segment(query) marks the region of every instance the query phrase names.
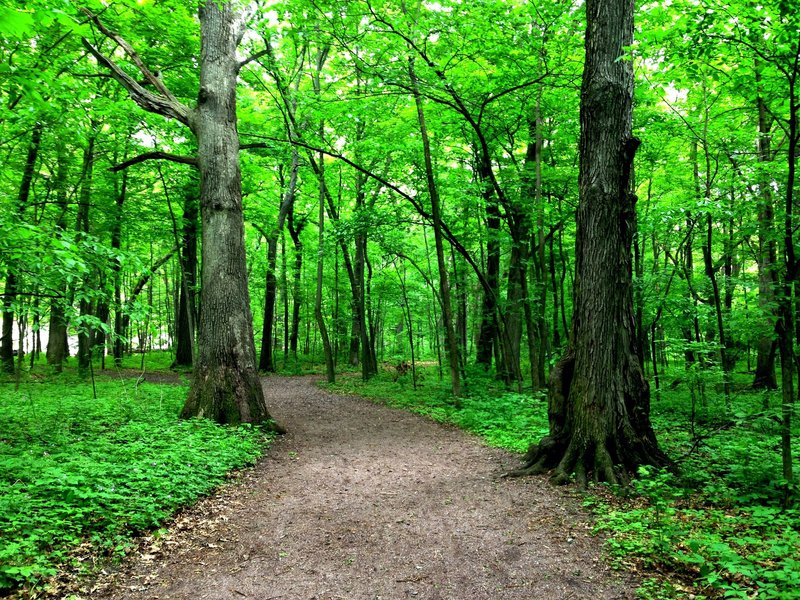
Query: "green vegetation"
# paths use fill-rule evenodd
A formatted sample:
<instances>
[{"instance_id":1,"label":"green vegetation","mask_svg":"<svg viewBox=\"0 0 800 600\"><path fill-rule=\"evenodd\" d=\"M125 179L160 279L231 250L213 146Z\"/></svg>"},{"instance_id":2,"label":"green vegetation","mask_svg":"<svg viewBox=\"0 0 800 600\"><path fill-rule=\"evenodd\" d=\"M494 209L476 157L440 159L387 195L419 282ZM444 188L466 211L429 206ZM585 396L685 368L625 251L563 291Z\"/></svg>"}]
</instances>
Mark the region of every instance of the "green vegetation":
<instances>
[{"instance_id":1,"label":"green vegetation","mask_svg":"<svg viewBox=\"0 0 800 600\"><path fill-rule=\"evenodd\" d=\"M81 569L77 553L87 551L110 556L123 554L132 535L154 527L225 480L226 472L252 463L262 450L263 435L253 427L225 428L203 419L181 421L176 418L186 396L186 386L138 383L133 379L97 379L97 400L93 399L91 385L65 375L51 380L24 382L16 392L13 385L0 385L0 402L5 417L0 421L0 535L0 591L23 584L33 587L62 568Z\"/></svg>"},{"instance_id":2,"label":"green vegetation","mask_svg":"<svg viewBox=\"0 0 800 600\"><path fill-rule=\"evenodd\" d=\"M604 486L593 487L585 501L597 517L596 531L608 534L607 550L617 566L660 573L660 578L646 580L639 593L644 598L720 598L797 599L800 581L800 510L780 508L785 482L781 479L779 394L745 391L734 395L730 411L726 410L723 395L715 392L714 376L706 373L704 381L690 383L705 385L704 401L699 397L694 419L688 386L683 382L653 398L652 414L656 433L671 457L678 461L678 473L643 468L628 490L611 490ZM494 379L476 372L471 373L469 395L462 399L462 410L457 410L433 369L426 369L416 392L408 376L387 371L367 382L355 377L345 377L329 389L360 395L455 425L482 436L489 444L520 452L547 432L547 405L545 400L503 390ZM800 445L795 440L794 453L800 452ZM677 381L678 371L670 373Z\"/></svg>"}]
</instances>

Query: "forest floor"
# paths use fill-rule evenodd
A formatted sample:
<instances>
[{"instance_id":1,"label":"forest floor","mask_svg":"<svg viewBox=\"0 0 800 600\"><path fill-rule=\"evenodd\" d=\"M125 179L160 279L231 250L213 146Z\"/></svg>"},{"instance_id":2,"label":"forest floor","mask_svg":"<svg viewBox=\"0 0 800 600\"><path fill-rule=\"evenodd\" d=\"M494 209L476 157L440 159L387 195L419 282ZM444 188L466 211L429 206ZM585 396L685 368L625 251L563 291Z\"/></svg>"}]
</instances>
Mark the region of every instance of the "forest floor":
<instances>
[{"instance_id":1,"label":"forest floor","mask_svg":"<svg viewBox=\"0 0 800 600\"><path fill-rule=\"evenodd\" d=\"M602 540L592 535L587 515L569 490L551 487L543 478L503 479L500 475L518 464L520 456L485 446L478 438L413 414L321 390L313 377L275 377L263 380L270 412L290 432L274 442L256 466L239 474L216 494L178 516L161 536L144 538L138 551L85 587L78 597L148 599L400 599L622 599L635 598L636 578L611 570L601 557Z\"/></svg>"}]
</instances>

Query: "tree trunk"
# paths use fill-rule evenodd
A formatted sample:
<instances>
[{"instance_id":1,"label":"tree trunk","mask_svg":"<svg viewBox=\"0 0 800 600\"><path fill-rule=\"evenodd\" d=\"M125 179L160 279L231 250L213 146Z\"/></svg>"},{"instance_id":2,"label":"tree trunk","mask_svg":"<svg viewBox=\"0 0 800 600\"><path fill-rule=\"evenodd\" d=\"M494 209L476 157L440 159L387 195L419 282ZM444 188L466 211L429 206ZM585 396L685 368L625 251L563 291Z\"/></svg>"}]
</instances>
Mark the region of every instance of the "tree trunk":
<instances>
[{"instance_id":1,"label":"tree trunk","mask_svg":"<svg viewBox=\"0 0 800 600\"><path fill-rule=\"evenodd\" d=\"M199 416L208 417L220 423L271 423L257 369L245 256L238 132L236 125L236 86L239 67L236 50L244 29L231 4L207 0L200 8L201 37L200 84L197 107L192 119L193 129L197 137L202 229L202 282L197 361L191 388L181 415L185 418Z\"/></svg>"},{"instance_id":2,"label":"tree trunk","mask_svg":"<svg viewBox=\"0 0 800 600\"><path fill-rule=\"evenodd\" d=\"M182 248L180 258L180 285L176 323L176 355L173 365L187 367L193 364L195 329L197 311L195 294L197 275L197 237L198 203L195 179L193 177L189 188L185 190L184 195L181 242Z\"/></svg>"},{"instance_id":3,"label":"tree trunk","mask_svg":"<svg viewBox=\"0 0 800 600\"><path fill-rule=\"evenodd\" d=\"M293 301L291 327L291 331L289 341L289 347L295 359L297 354L299 332L301 316L300 313L303 302L302 278L303 246L300 236L305 226L305 220L301 220L295 224L294 213L294 207L290 211L288 221L288 227L294 248L294 259L292 287L292 295Z\"/></svg>"},{"instance_id":4,"label":"tree trunk","mask_svg":"<svg viewBox=\"0 0 800 600\"><path fill-rule=\"evenodd\" d=\"M777 261L776 233L774 226L774 205L769 177L763 170L759 182L758 233L758 273L759 291L758 302L765 318L774 323L775 319L775 290L777 283L776 273ZM777 390L777 380L775 366L776 342L774 338L774 327L770 327L758 338L756 368L752 388L757 389ZM772 159L771 142L771 118L761 95L757 98L758 110L758 160L765 169ZM756 83L761 83L757 64Z\"/></svg>"},{"instance_id":5,"label":"tree trunk","mask_svg":"<svg viewBox=\"0 0 800 600\"><path fill-rule=\"evenodd\" d=\"M506 300L504 311L504 330L502 338L504 346L504 360L499 375L506 385L510 385L515 382L519 385L522 381L521 362L521 346L524 306L528 305L526 277L530 231L527 221L518 214L514 214L509 219L512 230L512 245L508 269ZM512 208L514 213L518 212Z\"/></svg>"},{"instance_id":6,"label":"tree trunk","mask_svg":"<svg viewBox=\"0 0 800 600\"><path fill-rule=\"evenodd\" d=\"M325 216L325 202L326 190L324 166L324 157L321 152L318 156L319 171L318 175L319 185L318 210L318 249L316 269L316 287L314 311L315 318L322 341L326 367L326 378L328 383L335 383L335 354L331 344L323 312L323 283L325 248L324 226ZM328 47L318 50L316 61L316 69L312 77L313 88L316 95L321 94L321 71L328 54ZM324 133L324 121L320 118L319 127L319 135L322 140ZM337 291L337 309L334 314L334 325L338 312L338 289Z\"/></svg>"},{"instance_id":7,"label":"tree trunk","mask_svg":"<svg viewBox=\"0 0 800 600\"><path fill-rule=\"evenodd\" d=\"M84 151L83 168L76 227L76 237L79 239L89 233L89 211L91 200L93 178L95 137L91 136ZM91 316L91 304L86 291L81 291L79 302L79 316L77 360L79 373L84 376L89 373L92 358L91 353L92 331L83 318ZM92 284L84 279L82 283L84 289Z\"/></svg>"},{"instance_id":8,"label":"tree trunk","mask_svg":"<svg viewBox=\"0 0 800 600\"><path fill-rule=\"evenodd\" d=\"M67 290L66 281L59 288L64 297L55 299L51 303L48 330L48 338L46 356L47 363L55 373L62 373L63 363L67 354L67 327L65 310ZM57 164L55 185L56 203L59 213L55 223L56 234L61 236L66 229L67 195L67 178L68 164L65 143L62 139L58 141L57 148Z\"/></svg>"},{"instance_id":9,"label":"tree trunk","mask_svg":"<svg viewBox=\"0 0 800 600\"><path fill-rule=\"evenodd\" d=\"M528 450L526 465L516 475L555 469L553 480L559 484L568 481L573 473L583 485L589 477L614 483L623 480L641 464L665 465L669 460L659 449L649 418L649 387L640 367L633 310L631 246L636 198L629 190L633 158L639 141L631 136L633 81L632 61L619 59L633 42L633 0L587 0L586 56L581 94L580 202L577 214L576 269L572 331L569 349L551 373L549 406L550 434Z\"/></svg>"},{"instance_id":10,"label":"tree trunk","mask_svg":"<svg viewBox=\"0 0 800 600\"><path fill-rule=\"evenodd\" d=\"M262 328L261 353L259 359L259 370L266 372L274 372L273 341L275 318L275 309L277 290L277 250L278 240L283 230L286 218L295 198L299 165L299 154L296 148L293 148L291 166L288 183L283 194L275 228L267 237L268 242L267 257L267 268L265 288L265 295L264 318Z\"/></svg>"},{"instance_id":11,"label":"tree trunk","mask_svg":"<svg viewBox=\"0 0 800 600\"><path fill-rule=\"evenodd\" d=\"M789 83L789 137L787 158L788 166L786 185L783 236L783 258L785 265L784 277L778 298L778 320L776 326L781 363L782 412L781 439L782 471L784 482L784 504L788 506L792 500L794 473L792 445L792 418L795 408L794 377L796 369L794 343L794 326L795 318L792 293L797 293L798 265L794 242L794 193L798 147L800 143L800 124L798 120L799 103L795 88L800 60L795 60L795 69Z\"/></svg>"},{"instance_id":12,"label":"tree trunk","mask_svg":"<svg viewBox=\"0 0 800 600\"><path fill-rule=\"evenodd\" d=\"M488 370L491 366L494 347L498 336L497 317L497 301L499 286L500 264L500 246L499 239L501 222L499 209L496 201L493 197L492 189L490 185L484 182L484 196L487 219L486 264L486 278L489 288L483 292L480 332L477 345L476 358L476 363ZM482 180L488 179L488 175L482 175ZM481 172L486 171L482 167Z\"/></svg>"},{"instance_id":13,"label":"tree trunk","mask_svg":"<svg viewBox=\"0 0 800 600\"><path fill-rule=\"evenodd\" d=\"M427 184L431 205L431 211L434 233L442 306L442 310L446 339L446 347L451 379L451 388L453 396L457 399L461 392L458 345L453 324L453 319L447 270L444 254L440 201L433 171L432 160L422 101L418 88L413 59L409 59L409 73L413 89L423 147Z\"/></svg>"},{"instance_id":14,"label":"tree trunk","mask_svg":"<svg viewBox=\"0 0 800 600\"><path fill-rule=\"evenodd\" d=\"M18 291L18 281L15 273L10 268L6 275L2 314L2 337L0 341L0 362L5 373L14 373L13 327L14 317L14 305ZM17 210L20 217L24 212L28 202L41 140L43 125L37 122L33 128L17 199Z\"/></svg>"},{"instance_id":15,"label":"tree trunk","mask_svg":"<svg viewBox=\"0 0 800 600\"><path fill-rule=\"evenodd\" d=\"M113 331L114 331L112 351L115 367L120 368L122 364L122 326L123 320L122 299L121 262L117 259L113 259L111 267L114 289L114 304L115 310ZM111 238L111 247L116 250L120 250L122 245L122 230L124 202L126 198L128 171L124 170L120 185L115 178L115 207Z\"/></svg>"}]
</instances>

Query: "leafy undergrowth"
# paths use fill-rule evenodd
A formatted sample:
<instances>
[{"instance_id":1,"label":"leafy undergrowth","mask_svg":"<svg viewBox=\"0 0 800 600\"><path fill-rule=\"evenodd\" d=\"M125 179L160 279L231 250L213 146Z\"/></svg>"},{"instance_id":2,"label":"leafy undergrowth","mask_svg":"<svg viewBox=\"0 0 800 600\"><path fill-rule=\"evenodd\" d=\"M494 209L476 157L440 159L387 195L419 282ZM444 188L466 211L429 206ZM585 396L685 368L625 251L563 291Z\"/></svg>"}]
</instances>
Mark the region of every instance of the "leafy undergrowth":
<instances>
[{"instance_id":1,"label":"leafy undergrowth","mask_svg":"<svg viewBox=\"0 0 800 600\"><path fill-rule=\"evenodd\" d=\"M778 396L765 398L762 393L736 392L728 409L721 394L695 390L694 411L689 390L683 382L673 390L653 397L652 420L662 446L678 463L678 474L643 468L630 489L615 493L604 486L593 487L585 502L597 516L597 530L609 533L607 550L618 567L637 570L647 577L638 593L644 599L685 598L749 598L787 600L800 598L800 510L781 508L784 487L781 472ZM358 377L343 378L329 389L371 398L467 429L485 438L489 444L520 452L547 432L547 404L542 397L508 392L487 376L472 372L461 409L456 409L446 389L432 370L423 372L423 382L415 392L408 375L385 372L365 383ZM793 456L800 456L800 443L795 442Z\"/></svg>"},{"instance_id":2,"label":"leafy undergrowth","mask_svg":"<svg viewBox=\"0 0 800 600\"><path fill-rule=\"evenodd\" d=\"M185 386L138 384L133 380L97 380L97 399L92 399L92 386L66 376L21 385L17 392L12 385L0 385L0 408L4 415L0 422L0 520L0 593L21 586L33 590L61 571L79 571L84 568L86 555L110 557L124 553L132 536L159 524L181 507L186 506L224 481L227 471L252 463L261 452L265 438L259 430L247 427L225 428L203 419L183 421L176 418L186 396Z\"/></svg>"},{"instance_id":3,"label":"leafy undergrowth","mask_svg":"<svg viewBox=\"0 0 800 600\"><path fill-rule=\"evenodd\" d=\"M629 499L598 494L590 501L599 516L598 529L610 532L609 551L621 563L634 560L647 570L668 574L668 581L651 581L641 595L646 598L748 598L789 600L800 598L800 515L798 490L794 488L795 508L782 507L786 487L781 470L779 393L769 394L741 391L733 395L728 409L721 393L704 392L705 399L696 396L693 412L690 393L680 387L653 399L653 424L663 448L677 461L678 473L642 468ZM794 431L793 457L800 455L800 444Z\"/></svg>"}]
</instances>

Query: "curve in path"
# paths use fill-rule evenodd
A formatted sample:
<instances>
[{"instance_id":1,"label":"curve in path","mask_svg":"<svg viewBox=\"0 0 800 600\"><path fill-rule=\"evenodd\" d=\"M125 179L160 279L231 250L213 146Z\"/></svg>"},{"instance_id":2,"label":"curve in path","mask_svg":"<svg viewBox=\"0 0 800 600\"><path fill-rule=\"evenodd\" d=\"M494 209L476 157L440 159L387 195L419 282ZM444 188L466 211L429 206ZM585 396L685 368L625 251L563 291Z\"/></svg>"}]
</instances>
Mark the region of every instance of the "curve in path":
<instances>
[{"instance_id":1,"label":"curve in path","mask_svg":"<svg viewBox=\"0 0 800 600\"><path fill-rule=\"evenodd\" d=\"M477 438L412 414L320 390L311 378L269 377L264 385L271 414L289 430L240 481L180 516L166 537L152 543L115 573L98 581L90 597L144 599L399 599L633 599L634 582L608 569L599 556L600 541L592 536L574 499L538 479L504 480L497 476L517 464L519 457L483 445Z\"/></svg>"}]
</instances>

